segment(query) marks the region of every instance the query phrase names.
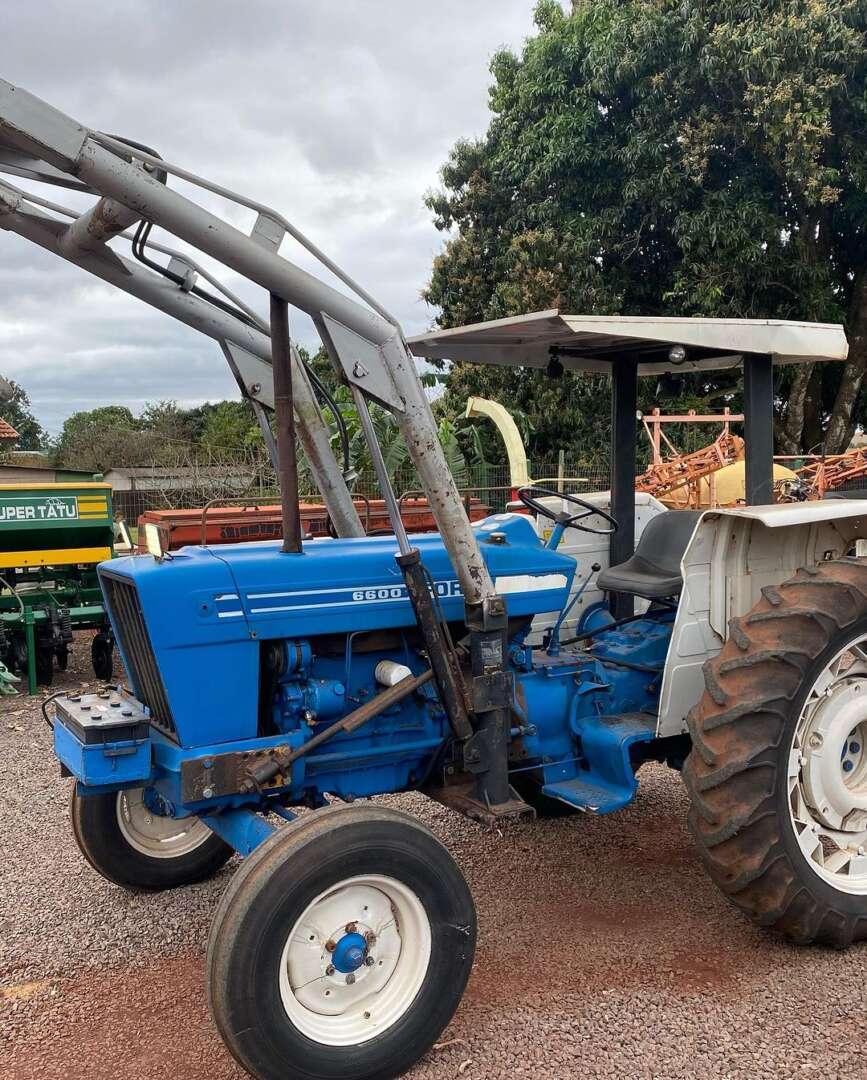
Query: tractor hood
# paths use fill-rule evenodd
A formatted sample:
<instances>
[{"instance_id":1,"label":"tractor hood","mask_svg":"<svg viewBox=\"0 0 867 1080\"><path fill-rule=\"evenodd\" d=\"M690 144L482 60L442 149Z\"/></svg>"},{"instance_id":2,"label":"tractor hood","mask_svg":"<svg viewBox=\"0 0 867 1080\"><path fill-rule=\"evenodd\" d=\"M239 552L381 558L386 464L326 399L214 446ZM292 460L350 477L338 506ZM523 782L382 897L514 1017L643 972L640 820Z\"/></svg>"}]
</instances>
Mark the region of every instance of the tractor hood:
<instances>
[{"instance_id":1,"label":"tractor hood","mask_svg":"<svg viewBox=\"0 0 867 1080\"><path fill-rule=\"evenodd\" d=\"M203 632L211 639L251 635L260 639L299 637L414 625L414 616L395 556L397 552L394 535L348 539L319 539L305 542L302 554L283 554L278 541L208 547L187 547L160 563L149 556L117 559L100 567L101 579L124 577L134 580L153 641L171 647L200 642ZM559 610L568 595L576 560L545 548L528 517L517 513L490 516L474 526L480 546L498 592L507 596L510 616L527 616ZM438 533L412 536L432 577L446 620L459 621L463 618L463 598L456 575Z\"/></svg>"},{"instance_id":2,"label":"tractor hood","mask_svg":"<svg viewBox=\"0 0 867 1080\"><path fill-rule=\"evenodd\" d=\"M145 700L155 697L145 684L161 682L175 717L206 709L214 716L214 729L221 728L221 716L241 713L255 725L255 706L241 688L257 685L260 641L413 626L414 615L396 559L396 540L391 536L350 539L319 539L306 542L300 555L282 553L279 542L185 548L160 562L149 556L126 557L100 565L100 578L115 633L134 688ZM546 549L528 517L516 513L487 517L474 526L480 547L499 594L506 595L510 617L527 617L560 610L568 597L576 564L574 558ZM464 603L458 580L439 534L424 534L411 537L432 577L445 619L457 622L463 619Z\"/></svg>"}]
</instances>

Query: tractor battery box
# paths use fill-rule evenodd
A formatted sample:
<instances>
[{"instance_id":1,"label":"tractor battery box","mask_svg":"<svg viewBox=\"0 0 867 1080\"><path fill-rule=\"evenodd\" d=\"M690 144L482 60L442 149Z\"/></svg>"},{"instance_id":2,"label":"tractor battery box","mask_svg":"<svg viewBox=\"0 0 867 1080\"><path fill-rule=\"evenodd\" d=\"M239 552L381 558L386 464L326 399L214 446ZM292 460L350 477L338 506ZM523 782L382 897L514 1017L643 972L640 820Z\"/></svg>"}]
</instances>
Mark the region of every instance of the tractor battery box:
<instances>
[{"instance_id":1,"label":"tractor battery box","mask_svg":"<svg viewBox=\"0 0 867 1080\"><path fill-rule=\"evenodd\" d=\"M152 770L152 762L149 719L142 704L122 691L65 696L55 699L54 750L65 767L83 784L90 786L127 785L131 782L149 780Z\"/></svg>"}]
</instances>

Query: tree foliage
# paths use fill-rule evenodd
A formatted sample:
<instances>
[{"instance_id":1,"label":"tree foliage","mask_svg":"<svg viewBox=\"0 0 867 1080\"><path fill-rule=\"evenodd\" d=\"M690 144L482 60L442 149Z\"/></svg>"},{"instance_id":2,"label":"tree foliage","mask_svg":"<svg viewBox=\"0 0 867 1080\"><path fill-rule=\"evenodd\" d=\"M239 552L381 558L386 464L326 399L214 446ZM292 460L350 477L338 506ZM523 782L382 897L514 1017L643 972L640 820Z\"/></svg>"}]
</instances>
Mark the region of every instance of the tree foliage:
<instances>
[{"instance_id":1,"label":"tree foliage","mask_svg":"<svg viewBox=\"0 0 867 1080\"><path fill-rule=\"evenodd\" d=\"M20 435L15 447L20 450L40 450L46 435L31 410L29 397L23 387L11 380L0 380L0 384L8 386L10 393L0 393L0 417L12 426Z\"/></svg>"},{"instance_id":2,"label":"tree foliage","mask_svg":"<svg viewBox=\"0 0 867 1080\"><path fill-rule=\"evenodd\" d=\"M504 50L492 60L491 123L483 139L457 143L442 171L443 187L427 198L437 226L450 236L435 262L425 299L441 308L440 325L451 326L552 307L581 313L691 315L844 321L850 341L850 363L786 369L778 387L779 449L792 452L823 438L829 451L844 448L867 409L862 386L867 365L867 89L867 6L860 0L575 0L568 14L553 0L536 5L536 31L519 56ZM551 409L543 375L526 373L457 368L449 392L459 387L532 409L540 441L590 439L603 389L598 379L567 379L564 405ZM733 393L731 377L713 377L674 388L683 395Z\"/></svg>"},{"instance_id":3,"label":"tree foliage","mask_svg":"<svg viewBox=\"0 0 867 1080\"><path fill-rule=\"evenodd\" d=\"M254 414L248 403L239 401L208 403L186 410L172 400L148 404L138 417L125 406L112 405L75 413L66 420L53 448L55 462L63 467L105 472L114 467L176 465L182 450L190 454L246 451L261 444L262 439Z\"/></svg>"}]
</instances>

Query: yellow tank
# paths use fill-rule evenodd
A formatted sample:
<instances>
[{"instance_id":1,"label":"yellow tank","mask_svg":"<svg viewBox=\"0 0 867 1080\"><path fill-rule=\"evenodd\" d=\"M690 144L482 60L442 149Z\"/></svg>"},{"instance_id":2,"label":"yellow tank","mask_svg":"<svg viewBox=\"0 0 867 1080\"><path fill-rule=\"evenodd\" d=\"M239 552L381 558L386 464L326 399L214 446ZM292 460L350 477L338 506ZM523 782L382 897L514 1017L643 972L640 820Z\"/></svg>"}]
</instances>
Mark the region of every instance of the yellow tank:
<instances>
[{"instance_id":1,"label":"yellow tank","mask_svg":"<svg viewBox=\"0 0 867 1080\"><path fill-rule=\"evenodd\" d=\"M737 461L713 473L714 491L714 504L720 506L730 506L745 502L745 465L744 461ZM661 500L670 508L686 508L689 490L685 487L672 492ZM789 479L797 479L796 473L780 464L773 464L773 482ZM700 505L707 508L710 504L710 477L705 477L700 480Z\"/></svg>"}]
</instances>

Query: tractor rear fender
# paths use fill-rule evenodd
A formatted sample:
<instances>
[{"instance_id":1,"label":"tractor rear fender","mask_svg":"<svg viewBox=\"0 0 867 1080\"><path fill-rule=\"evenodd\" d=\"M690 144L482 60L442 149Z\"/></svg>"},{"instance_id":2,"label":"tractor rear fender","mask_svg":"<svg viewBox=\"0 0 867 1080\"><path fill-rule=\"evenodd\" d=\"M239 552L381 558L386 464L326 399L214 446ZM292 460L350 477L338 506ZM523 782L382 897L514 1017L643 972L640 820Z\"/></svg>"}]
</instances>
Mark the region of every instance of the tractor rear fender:
<instances>
[{"instance_id":1,"label":"tractor rear fender","mask_svg":"<svg viewBox=\"0 0 867 1080\"><path fill-rule=\"evenodd\" d=\"M867 537L867 501L833 500L816 502L710 510L703 514L681 563L684 584L670 642L660 696L658 736L668 736L687 732L686 716L704 690L703 664L719 653L728 635L731 618L744 615L760 600L762 588L776 586L793 575L798 568L854 553L856 540Z\"/></svg>"}]
</instances>

